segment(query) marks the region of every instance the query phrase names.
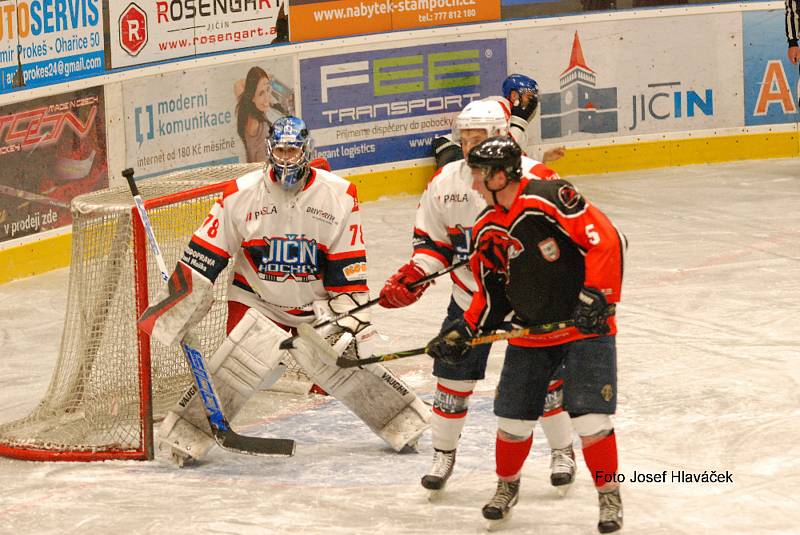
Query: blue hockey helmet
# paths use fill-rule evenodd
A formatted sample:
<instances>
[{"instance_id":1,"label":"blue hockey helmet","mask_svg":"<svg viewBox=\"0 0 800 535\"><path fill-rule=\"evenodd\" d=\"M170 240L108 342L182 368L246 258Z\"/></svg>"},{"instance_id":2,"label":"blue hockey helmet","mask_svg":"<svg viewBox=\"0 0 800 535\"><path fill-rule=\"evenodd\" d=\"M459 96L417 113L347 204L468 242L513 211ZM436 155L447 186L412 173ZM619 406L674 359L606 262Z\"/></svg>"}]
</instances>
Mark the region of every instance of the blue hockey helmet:
<instances>
[{"instance_id":1,"label":"blue hockey helmet","mask_svg":"<svg viewBox=\"0 0 800 535\"><path fill-rule=\"evenodd\" d=\"M512 114L521 116L529 121L534 116L537 111L539 102L539 88L537 82L533 79L527 76L520 74L512 74L503 81L502 90L503 96L511 101L512 107ZM528 95L528 104L523 107L522 97ZM511 96L512 91L516 91L518 95L519 99L512 99Z\"/></svg>"},{"instance_id":2,"label":"blue hockey helmet","mask_svg":"<svg viewBox=\"0 0 800 535\"><path fill-rule=\"evenodd\" d=\"M516 91L520 94L526 93L531 93L538 99L539 90L538 83L533 79L525 75L519 74L510 74L504 81L502 85L502 93L505 98L509 98L512 91Z\"/></svg>"},{"instance_id":3,"label":"blue hockey helmet","mask_svg":"<svg viewBox=\"0 0 800 535\"><path fill-rule=\"evenodd\" d=\"M307 127L302 119L292 116L286 116L277 120L270 129L267 141L268 158L273 170L274 176L284 189L292 189L306 178L309 171L309 164L312 153L312 143Z\"/></svg>"}]
</instances>

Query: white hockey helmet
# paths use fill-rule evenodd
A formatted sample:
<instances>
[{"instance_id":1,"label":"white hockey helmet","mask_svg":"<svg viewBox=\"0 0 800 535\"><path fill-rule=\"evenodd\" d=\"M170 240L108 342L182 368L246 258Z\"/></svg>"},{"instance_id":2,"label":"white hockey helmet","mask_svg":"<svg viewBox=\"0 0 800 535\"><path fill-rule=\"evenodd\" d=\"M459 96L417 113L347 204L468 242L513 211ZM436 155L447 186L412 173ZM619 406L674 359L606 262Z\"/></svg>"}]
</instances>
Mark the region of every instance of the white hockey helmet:
<instances>
[{"instance_id":1,"label":"white hockey helmet","mask_svg":"<svg viewBox=\"0 0 800 535\"><path fill-rule=\"evenodd\" d=\"M502 106L497 100L485 99L470 102L461 112L456 118L453 124L453 139L457 144L460 139L462 130L475 129L481 129L486 131L487 137L502 136L508 136L509 120Z\"/></svg>"}]
</instances>

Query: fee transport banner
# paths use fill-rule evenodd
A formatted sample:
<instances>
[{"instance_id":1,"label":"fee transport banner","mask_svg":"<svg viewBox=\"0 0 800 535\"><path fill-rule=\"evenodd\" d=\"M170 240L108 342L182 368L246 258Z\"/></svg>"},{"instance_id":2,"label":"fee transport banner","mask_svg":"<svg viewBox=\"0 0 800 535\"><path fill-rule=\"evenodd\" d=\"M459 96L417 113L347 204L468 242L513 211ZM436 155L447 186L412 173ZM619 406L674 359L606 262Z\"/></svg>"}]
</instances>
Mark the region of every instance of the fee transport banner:
<instances>
[{"instance_id":1,"label":"fee transport banner","mask_svg":"<svg viewBox=\"0 0 800 535\"><path fill-rule=\"evenodd\" d=\"M103 12L102 0L0 0L0 94L19 89L39 87L104 73Z\"/></svg>"},{"instance_id":2,"label":"fee transport banner","mask_svg":"<svg viewBox=\"0 0 800 535\"><path fill-rule=\"evenodd\" d=\"M499 92L507 73L506 39L477 39L408 46L402 44L387 50L375 50L300 59L300 75L303 82L302 117L306 122L316 143L318 155L327 158L334 169L354 168L403 160L414 160L433 156L431 142L435 136L450 132L452 119L470 102Z\"/></svg>"}]
</instances>

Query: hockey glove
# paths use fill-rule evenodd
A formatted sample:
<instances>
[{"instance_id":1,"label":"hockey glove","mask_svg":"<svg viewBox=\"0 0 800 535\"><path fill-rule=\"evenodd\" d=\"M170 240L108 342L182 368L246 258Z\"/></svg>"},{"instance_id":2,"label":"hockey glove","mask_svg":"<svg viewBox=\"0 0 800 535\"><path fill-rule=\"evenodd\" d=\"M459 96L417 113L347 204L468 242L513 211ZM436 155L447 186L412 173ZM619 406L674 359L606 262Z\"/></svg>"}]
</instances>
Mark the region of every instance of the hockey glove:
<instances>
[{"instance_id":1,"label":"hockey glove","mask_svg":"<svg viewBox=\"0 0 800 535\"><path fill-rule=\"evenodd\" d=\"M582 333L587 334L595 334L602 335L611 332L607 322L608 317L612 314L613 307L608 304L605 297L602 292L594 288L588 287L583 287L578 296L578 304L573 315L575 327Z\"/></svg>"},{"instance_id":2,"label":"hockey glove","mask_svg":"<svg viewBox=\"0 0 800 535\"><path fill-rule=\"evenodd\" d=\"M439 334L430 341L426 347L426 353L435 359L441 360L447 364L451 365L455 365L462 361L464 356L470 348L469 341L472 337L474 333L464 319L457 319L445 325Z\"/></svg>"},{"instance_id":3,"label":"hockey glove","mask_svg":"<svg viewBox=\"0 0 800 535\"><path fill-rule=\"evenodd\" d=\"M450 139L450 135L445 136L440 136L433 139L432 144L437 169L440 169L449 163L463 159L464 157L461 146Z\"/></svg>"},{"instance_id":4,"label":"hockey glove","mask_svg":"<svg viewBox=\"0 0 800 535\"><path fill-rule=\"evenodd\" d=\"M426 274L421 268L412 261L400 267L397 272L388 279L385 284L380 293L379 300L379 304L385 308L401 308L409 305L417 301L429 284L425 284L412 289L407 286L422 279Z\"/></svg>"},{"instance_id":5,"label":"hockey glove","mask_svg":"<svg viewBox=\"0 0 800 535\"><path fill-rule=\"evenodd\" d=\"M381 336L369 320L369 313L362 311L345 317L328 326L320 329L319 333L333 348L335 352L347 358L358 359L370 357L375 353L374 348ZM317 322L328 321L335 316L349 311L366 302L366 296L362 293L340 293L332 296L327 300L319 300L314 302L313 306Z\"/></svg>"},{"instance_id":6,"label":"hockey glove","mask_svg":"<svg viewBox=\"0 0 800 535\"><path fill-rule=\"evenodd\" d=\"M489 270L504 274L507 273L509 259L523 251L520 242L504 232L494 230L490 230L480 235L480 242L476 245L475 254L480 262Z\"/></svg>"},{"instance_id":7,"label":"hockey glove","mask_svg":"<svg viewBox=\"0 0 800 535\"><path fill-rule=\"evenodd\" d=\"M373 324L369 324L353 336L352 332L342 331L330 335L326 337L326 341L330 344L336 353L348 359L359 360L373 356L375 353L376 344L381 336Z\"/></svg>"}]
</instances>

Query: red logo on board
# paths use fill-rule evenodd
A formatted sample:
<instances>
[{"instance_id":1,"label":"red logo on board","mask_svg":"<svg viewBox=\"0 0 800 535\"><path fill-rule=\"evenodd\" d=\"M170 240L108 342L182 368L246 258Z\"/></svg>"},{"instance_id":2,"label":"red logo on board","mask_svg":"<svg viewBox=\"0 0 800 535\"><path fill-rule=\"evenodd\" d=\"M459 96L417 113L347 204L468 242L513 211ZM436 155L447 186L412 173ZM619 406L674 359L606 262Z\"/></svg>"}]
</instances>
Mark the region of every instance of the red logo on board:
<instances>
[{"instance_id":1,"label":"red logo on board","mask_svg":"<svg viewBox=\"0 0 800 535\"><path fill-rule=\"evenodd\" d=\"M119 33L120 45L122 49L132 56L136 56L146 44L148 39L147 30L147 17L144 10L134 3L130 3L123 11L119 19Z\"/></svg>"}]
</instances>

